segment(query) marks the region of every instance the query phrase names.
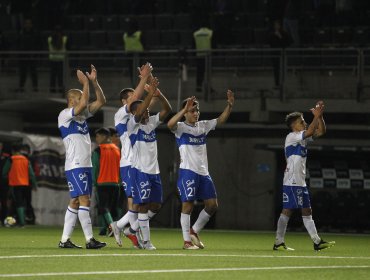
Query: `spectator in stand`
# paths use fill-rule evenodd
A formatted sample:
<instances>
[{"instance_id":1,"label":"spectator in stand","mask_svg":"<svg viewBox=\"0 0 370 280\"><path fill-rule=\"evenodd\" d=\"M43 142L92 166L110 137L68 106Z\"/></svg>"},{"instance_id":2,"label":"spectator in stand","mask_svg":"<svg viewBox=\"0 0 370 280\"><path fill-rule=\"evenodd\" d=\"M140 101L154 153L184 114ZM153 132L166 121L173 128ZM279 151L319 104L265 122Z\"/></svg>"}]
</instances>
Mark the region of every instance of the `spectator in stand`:
<instances>
[{"instance_id":1,"label":"spectator in stand","mask_svg":"<svg viewBox=\"0 0 370 280\"><path fill-rule=\"evenodd\" d=\"M291 35L293 42L292 46L294 47L298 47L300 46L299 25L299 20L301 15L302 5L302 0L288 0L286 4L285 9L283 23L284 29Z\"/></svg>"},{"instance_id":2,"label":"spectator in stand","mask_svg":"<svg viewBox=\"0 0 370 280\"><path fill-rule=\"evenodd\" d=\"M26 54L22 55L19 64L19 71L20 75L19 84L19 91L23 93L26 80L28 74L30 74L32 82L33 89L34 93L38 91L38 81L37 68L36 70L37 64L37 56L33 53L29 53L31 54ZM18 49L21 51L27 51L31 52L36 51L41 51L40 38L39 33L34 29L33 24L31 19L25 19L23 28L20 34L19 39Z\"/></svg>"},{"instance_id":3,"label":"spectator in stand","mask_svg":"<svg viewBox=\"0 0 370 280\"><path fill-rule=\"evenodd\" d=\"M281 24L280 20L275 20L273 23L273 28L271 33L269 37L269 43L272 49L273 48L285 48L291 45L292 41L291 37L288 32L284 30ZM280 77L281 78L280 72L281 70L281 51L274 51L272 54L272 63L274 74L275 87L280 87L281 83Z\"/></svg>"},{"instance_id":4,"label":"spectator in stand","mask_svg":"<svg viewBox=\"0 0 370 280\"><path fill-rule=\"evenodd\" d=\"M64 80L64 67L66 59L67 43L68 39L66 35L64 34L60 25L57 25L52 35L48 37L47 41L48 41L49 56L50 64L50 92L55 93L57 90L56 84L58 84L58 92L64 93L65 89Z\"/></svg>"},{"instance_id":5,"label":"spectator in stand","mask_svg":"<svg viewBox=\"0 0 370 280\"><path fill-rule=\"evenodd\" d=\"M144 47L142 41L142 31L139 29L137 21L134 19L128 19L128 30L124 33L123 37L124 45L124 49L127 55L128 59L128 70L132 86L136 85L136 77L134 78L133 74L135 68L136 70L136 65L141 65L139 59L140 61L140 53L144 51Z\"/></svg>"},{"instance_id":6,"label":"spectator in stand","mask_svg":"<svg viewBox=\"0 0 370 280\"><path fill-rule=\"evenodd\" d=\"M203 22L200 28L193 33L194 41L195 43L195 47L197 51L196 55L197 57L197 62L196 85L196 91L201 93L203 86L206 68L206 57L210 55L210 51L212 48L212 44L213 30L209 28L205 22Z\"/></svg>"}]
</instances>

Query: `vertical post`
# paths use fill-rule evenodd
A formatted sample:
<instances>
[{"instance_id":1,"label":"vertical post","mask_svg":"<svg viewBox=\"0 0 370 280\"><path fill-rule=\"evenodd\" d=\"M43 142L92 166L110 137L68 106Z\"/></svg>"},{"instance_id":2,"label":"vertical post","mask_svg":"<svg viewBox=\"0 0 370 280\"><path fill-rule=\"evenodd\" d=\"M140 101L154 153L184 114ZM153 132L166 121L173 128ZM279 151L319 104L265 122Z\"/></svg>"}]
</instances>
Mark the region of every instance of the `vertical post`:
<instances>
[{"instance_id":1,"label":"vertical post","mask_svg":"<svg viewBox=\"0 0 370 280\"><path fill-rule=\"evenodd\" d=\"M67 80L69 76L67 73L72 73L70 72L69 61L69 52L67 51L66 50L63 62L63 76L64 90L65 92L68 87L69 88L67 85ZM66 97L64 92L63 91L62 96L63 98Z\"/></svg>"},{"instance_id":2,"label":"vertical post","mask_svg":"<svg viewBox=\"0 0 370 280\"><path fill-rule=\"evenodd\" d=\"M285 49L281 49L280 56L280 95L280 99L283 103L286 99L285 92L286 85L285 82L287 67L286 51Z\"/></svg>"},{"instance_id":3,"label":"vertical post","mask_svg":"<svg viewBox=\"0 0 370 280\"><path fill-rule=\"evenodd\" d=\"M132 79L133 85L136 85L138 82L137 67L139 66L140 68L140 54L136 52L133 52L133 56L132 63L131 68L132 66Z\"/></svg>"},{"instance_id":4,"label":"vertical post","mask_svg":"<svg viewBox=\"0 0 370 280\"><path fill-rule=\"evenodd\" d=\"M210 96L211 90L211 55L208 51L205 56L205 61L204 59L205 67L204 88L205 91L204 96L204 100L207 101L208 101Z\"/></svg>"},{"instance_id":5,"label":"vertical post","mask_svg":"<svg viewBox=\"0 0 370 280\"><path fill-rule=\"evenodd\" d=\"M364 74L364 53L363 49L358 49L358 53L357 70L357 82L356 97L356 101L360 103L362 98L364 86L363 82Z\"/></svg>"}]
</instances>

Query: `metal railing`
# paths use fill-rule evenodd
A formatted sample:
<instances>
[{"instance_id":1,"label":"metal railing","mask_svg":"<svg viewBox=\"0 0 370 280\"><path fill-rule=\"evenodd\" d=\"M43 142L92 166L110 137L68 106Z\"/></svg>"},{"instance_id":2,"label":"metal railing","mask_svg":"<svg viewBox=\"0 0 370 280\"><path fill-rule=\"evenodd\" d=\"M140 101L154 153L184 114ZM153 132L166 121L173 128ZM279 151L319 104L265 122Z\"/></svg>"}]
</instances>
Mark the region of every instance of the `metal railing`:
<instances>
[{"instance_id":1,"label":"metal railing","mask_svg":"<svg viewBox=\"0 0 370 280\"><path fill-rule=\"evenodd\" d=\"M328 98L353 98L359 101L367 98L365 90L370 83L365 74L370 64L370 49L348 48L343 49L335 48L318 49L314 48L296 49L218 49L210 51L206 54L204 62L205 75L201 94L204 100L221 98L212 88L232 88L239 92L240 98L246 98L258 96L262 93L284 100L291 98L313 96L317 95ZM195 50L183 50L165 50L147 51L137 56L133 56L122 51L69 51L64 64L64 81L66 88L74 86L76 82L74 71L79 68L87 71L91 63L96 66L101 76L108 80L106 87L109 92L118 92L123 83L132 85L129 76L130 71L136 72L136 66L149 60L155 68L156 73L163 76L169 91L179 87L178 82L185 83L179 88L187 94L195 91L196 62L197 58ZM47 51L32 52L16 51L2 51L0 55L0 98L18 98L20 65L35 59L39 82L39 94L49 96L49 60ZM274 82L274 68L278 60L278 81ZM188 77L188 84L182 77Z\"/></svg>"}]
</instances>

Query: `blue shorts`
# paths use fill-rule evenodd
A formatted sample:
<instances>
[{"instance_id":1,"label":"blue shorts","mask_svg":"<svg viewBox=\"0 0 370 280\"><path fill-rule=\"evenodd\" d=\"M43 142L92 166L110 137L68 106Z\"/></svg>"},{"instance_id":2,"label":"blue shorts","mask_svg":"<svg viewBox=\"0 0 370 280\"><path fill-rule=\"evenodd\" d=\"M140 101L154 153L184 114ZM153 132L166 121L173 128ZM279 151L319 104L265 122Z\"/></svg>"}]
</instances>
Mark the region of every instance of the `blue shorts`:
<instances>
[{"instance_id":1,"label":"blue shorts","mask_svg":"<svg viewBox=\"0 0 370 280\"><path fill-rule=\"evenodd\" d=\"M92 168L88 167L84 168L78 168L66 171L65 173L70 193L71 198L75 198L84 195L91 195L92 191Z\"/></svg>"},{"instance_id":2,"label":"blue shorts","mask_svg":"<svg viewBox=\"0 0 370 280\"><path fill-rule=\"evenodd\" d=\"M311 206L309 193L307 187L287 186L283 186L283 208L286 209L308 208L312 207Z\"/></svg>"},{"instance_id":3,"label":"blue shorts","mask_svg":"<svg viewBox=\"0 0 370 280\"><path fill-rule=\"evenodd\" d=\"M132 181L130 175L131 166L127 166L123 167L120 167L120 172L122 184L123 187L126 195L126 197L132 197L133 187Z\"/></svg>"},{"instance_id":4,"label":"blue shorts","mask_svg":"<svg viewBox=\"0 0 370 280\"><path fill-rule=\"evenodd\" d=\"M140 204L153 202L158 203L162 203L163 199L162 198L162 186L161 179L159 174L149 174L141 172L135 168L130 168L130 174L132 179L133 187L133 196L132 194L134 204Z\"/></svg>"},{"instance_id":5,"label":"blue shorts","mask_svg":"<svg viewBox=\"0 0 370 280\"><path fill-rule=\"evenodd\" d=\"M215 187L211 177L208 175L206 176L200 175L190 170L184 169L179 169L179 175L177 183L178 190L181 198L182 202L198 200L205 200L213 198L217 198L217 195Z\"/></svg>"}]
</instances>

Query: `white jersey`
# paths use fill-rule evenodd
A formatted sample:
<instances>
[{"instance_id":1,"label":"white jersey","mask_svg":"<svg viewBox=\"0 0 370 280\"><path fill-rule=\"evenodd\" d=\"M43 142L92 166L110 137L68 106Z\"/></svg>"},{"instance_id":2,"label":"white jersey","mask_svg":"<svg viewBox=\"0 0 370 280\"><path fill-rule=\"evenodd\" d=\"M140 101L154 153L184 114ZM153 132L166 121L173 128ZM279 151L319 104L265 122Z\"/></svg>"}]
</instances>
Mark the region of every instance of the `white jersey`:
<instances>
[{"instance_id":1,"label":"white jersey","mask_svg":"<svg viewBox=\"0 0 370 280\"><path fill-rule=\"evenodd\" d=\"M172 131L175 134L177 145L179 148L180 156L181 160L180 164L180 168L190 170L200 175L204 176L209 175L208 168L208 164L206 144L206 135L212 130L214 130L217 124L217 118L212 120L206 120L197 122L194 126L189 125L184 122L177 122L177 129Z\"/></svg>"},{"instance_id":2,"label":"white jersey","mask_svg":"<svg viewBox=\"0 0 370 280\"><path fill-rule=\"evenodd\" d=\"M153 116L150 116L147 124L136 123L134 115L131 117L128 123L128 130L130 137L132 148L132 159L131 166L139 170L144 173L151 174L160 174L158 159L156 135L155 130L161 122L159 119L159 113Z\"/></svg>"},{"instance_id":3,"label":"white jersey","mask_svg":"<svg viewBox=\"0 0 370 280\"><path fill-rule=\"evenodd\" d=\"M79 115L75 116L74 113L74 108L67 108L60 112L58 119L58 127L61 133L65 148L66 151L65 168L66 171L77 168L88 167L92 167L91 156L91 141L87 124L86 119L93 115L86 110Z\"/></svg>"},{"instance_id":4,"label":"white jersey","mask_svg":"<svg viewBox=\"0 0 370 280\"><path fill-rule=\"evenodd\" d=\"M124 105L117 111L114 117L115 126L121 142L121 152L120 167L130 166L131 164L132 151L131 150L131 145L127 130L127 124L130 118L131 114L132 113L129 113L127 109L127 105Z\"/></svg>"},{"instance_id":5,"label":"white jersey","mask_svg":"<svg viewBox=\"0 0 370 280\"><path fill-rule=\"evenodd\" d=\"M287 135L285 142L285 155L287 164L284 175L283 185L288 186L297 186L306 187L306 182L305 180L306 176L306 170L307 148L308 141L312 141L312 137L303 139L303 135L304 131L299 132L292 132Z\"/></svg>"}]
</instances>

